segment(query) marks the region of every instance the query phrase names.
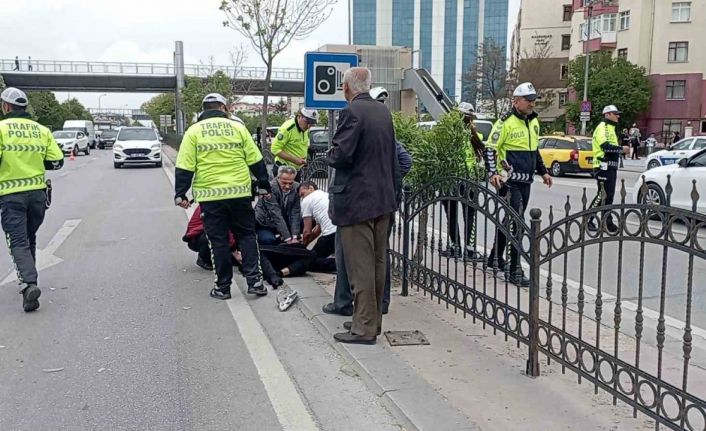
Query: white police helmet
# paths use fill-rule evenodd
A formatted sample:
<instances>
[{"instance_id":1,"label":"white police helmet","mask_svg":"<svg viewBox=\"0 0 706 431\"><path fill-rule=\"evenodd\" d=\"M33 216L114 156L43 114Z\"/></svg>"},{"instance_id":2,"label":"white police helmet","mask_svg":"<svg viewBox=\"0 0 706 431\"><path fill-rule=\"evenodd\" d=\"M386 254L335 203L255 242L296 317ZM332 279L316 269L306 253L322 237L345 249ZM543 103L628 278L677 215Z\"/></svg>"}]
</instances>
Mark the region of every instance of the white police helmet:
<instances>
[{"instance_id":1,"label":"white police helmet","mask_svg":"<svg viewBox=\"0 0 706 431\"><path fill-rule=\"evenodd\" d=\"M370 95L372 99L379 101L384 103L389 96L389 94L387 90L383 87L373 87L369 92Z\"/></svg>"},{"instance_id":2,"label":"white police helmet","mask_svg":"<svg viewBox=\"0 0 706 431\"><path fill-rule=\"evenodd\" d=\"M206 95L202 101L202 104L216 102L223 104L224 106L228 106L228 103L226 98L220 94L218 93L211 93Z\"/></svg>"},{"instance_id":3,"label":"white police helmet","mask_svg":"<svg viewBox=\"0 0 706 431\"><path fill-rule=\"evenodd\" d=\"M621 111L614 105L609 105L605 107L604 108L602 112L604 115L608 113L612 113L621 114Z\"/></svg>"},{"instance_id":4,"label":"white police helmet","mask_svg":"<svg viewBox=\"0 0 706 431\"><path fill-rule=\"evenodd\" d=\"M24 92L16 88L12 87L7 87L0 95L0 99L10 104L22 107L28 106L28 98Z\"/></svg>"},{"instance_id":5,"label":"white police helmet","mask_svg":"<svg viewBox=\"0 0 706 431\"><path fill-rule=\"evenodd\" d=\"M475 110L474 106L470 103L466 102L462 102L457 106L458 111L465 115L472 116L470 115L475 115Z\"/></svg>"},{"instance_id":6,"label":"white police helmet","mask_svg":"<svg viewBox=\"0 0 706 431\"><path fill-rule=\"evenodd\" d=\"M319 114L317 110L313 109L306 108L302 108L300 111L300 115L301 115L306 119L309 124L315 124L318 122L319 118Z\"/></svg>"}]
</instances>

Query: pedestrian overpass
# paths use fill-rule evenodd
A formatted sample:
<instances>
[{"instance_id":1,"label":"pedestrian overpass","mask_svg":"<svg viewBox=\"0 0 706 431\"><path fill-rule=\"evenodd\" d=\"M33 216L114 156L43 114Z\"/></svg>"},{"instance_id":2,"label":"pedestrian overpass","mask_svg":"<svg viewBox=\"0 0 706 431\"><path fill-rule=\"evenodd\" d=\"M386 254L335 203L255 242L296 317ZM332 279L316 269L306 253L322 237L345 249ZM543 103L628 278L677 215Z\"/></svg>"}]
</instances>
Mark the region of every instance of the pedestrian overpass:
<instances>
[{"instance_id":1,"label":"pedestrian overpass","mask_svg":"<svg viewBox=\"0 0 706 431\"><path fill-rule=\"evenodd\" d=\"M174 63L150 63L116 62L33 60L29 62L23 59L18 70L14 59L0 59L0 72L7 86L17 87L26 90L35 90L81 92L139 92L160 93L177 91L177 71ZM244 95L264 95L264 83L267 70L262 67L244 67L205 65L192 65L184 64L184 75L206 79L217 71L221 71L233 81L233 88ZM284 68L273 68L269 94L275 96L302 96L304 92L304 69Z\"/></svg>"}]
</instances>

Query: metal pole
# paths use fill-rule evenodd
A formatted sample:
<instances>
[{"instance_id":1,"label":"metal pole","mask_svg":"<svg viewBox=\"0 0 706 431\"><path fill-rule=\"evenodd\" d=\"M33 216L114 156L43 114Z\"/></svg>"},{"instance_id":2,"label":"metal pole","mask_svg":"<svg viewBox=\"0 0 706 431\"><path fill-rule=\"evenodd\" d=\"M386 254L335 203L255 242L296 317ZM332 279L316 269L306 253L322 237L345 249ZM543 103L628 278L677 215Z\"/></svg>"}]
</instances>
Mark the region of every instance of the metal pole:
<instances>
[{"instance_id":1,"label":"metal pole","mask_svg":"<svg viewBox=\"0 0 706 431\"><path fill-rule=\"evenodd\" d=\"M402 251L402 285L401 296L408 296L409 284L409 261L410 263L409 254L410 232L408 217L410 191L403 189L403 200L401 208L401 222L403 226Z\"/></svg>"},{"instance_id":2,"label":"metal pole","mask_svg":"<svg viewBox=\"0 0 706 431\"><path fill-rule=\"evenodd\" d=\"M176 76L176 89L175 102L177 134L179 137L183 136L185 127L184 122L184 118L182 106L181 93L184 86L184 64L183 41L176 41L175 45L174 60Z\"/></svg>"},{"instance_id":3,"label":"metal pole","mask_svg":"<svg viewBox=\"0 0 706 431\"><path fill-rule=\"evenodd\" d=\"M352 0L348 0L348 44L352 46L352 24L353 20L352 15Z\"/></svg>"},{"instance_id":4,"label":"metal pole","mask_svg":"<svg viewBox=\"0 0 706 431\"><path fill-rule=\"evenodd\" d=\"M590 57L589 42L591 37L592 25L592 1L589 3L587 3L588 11L588 19L587 38L585 42L585 59L584 82L583 101L586 102L588 101L588 85L589 73ZM582 121L581 131L581 135L585 137L586 133L587 121Z\"/></svg>"},{"instance_id":5,"label":"metal pole","mask_svg":"<svg viewBox=\"0 0 706 431\"><path fill-rule=\"evenodd\" d=\"M529 357L527 361L526 374L532 377L538 377L540 374L539 361L539 325L540 271L540 241L539 234L541 230L541 209L535 208L530 211L531 223L530 269L529 316Z\"/></svg>"}]
</instances>

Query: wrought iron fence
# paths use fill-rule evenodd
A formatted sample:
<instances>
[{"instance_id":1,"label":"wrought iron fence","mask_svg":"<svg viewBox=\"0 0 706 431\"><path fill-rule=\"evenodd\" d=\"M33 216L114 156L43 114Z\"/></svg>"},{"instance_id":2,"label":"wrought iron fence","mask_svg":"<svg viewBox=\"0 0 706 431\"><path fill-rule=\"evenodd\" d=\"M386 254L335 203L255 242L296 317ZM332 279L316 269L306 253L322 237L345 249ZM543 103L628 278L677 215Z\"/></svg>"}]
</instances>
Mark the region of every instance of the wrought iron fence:
<instances>
[{"instance_id":1,"label":"wrought iron fence","mask_svg":"<svg viewBox=\"0 0 706 431\"><path fill-rule=\"evenodd\" d=\"M319 157L310 161L302 168L301 177L302 182L305 181L313 181L319 190L327 191L328 188L331 169L328 164L325 157Z\"/></svg>"},{"instance_id":2,"label":"wrought iron fence","mask_svg":"<svg viewBox=\"0 0 706 431\"><path fill-rule=\"evenodd\" d=\"M699 197L694 181L691 192L692 210L669 207L673 190L669 181L665 190L666 205L626 203L626 187L622 183L619 204L589 209L586 189L576 212L568 196L559 218L552 207L544 217L539 209L529 211L529 222L509 205L509 201L484 185L458 178L442 178L417 190L407 192L393 232L390 248L393 267L402 278L402 294L406 296L410 285L466 315L521 345L528 346L527 375L540 376L540 355L577 374L579 384L584 379L613 395L613 402L622 401L655 420L656 427L697 430L706 428L706 381L703 364L693 364L694 296L698 276L706 273L706 216L696 212ZM495 246L505 235L509 250L500 253ZM636 195L648 197L650 188L644 183ZM529 276L528 285L523 287L524 272Z\"/></svg>"}]
</instances>

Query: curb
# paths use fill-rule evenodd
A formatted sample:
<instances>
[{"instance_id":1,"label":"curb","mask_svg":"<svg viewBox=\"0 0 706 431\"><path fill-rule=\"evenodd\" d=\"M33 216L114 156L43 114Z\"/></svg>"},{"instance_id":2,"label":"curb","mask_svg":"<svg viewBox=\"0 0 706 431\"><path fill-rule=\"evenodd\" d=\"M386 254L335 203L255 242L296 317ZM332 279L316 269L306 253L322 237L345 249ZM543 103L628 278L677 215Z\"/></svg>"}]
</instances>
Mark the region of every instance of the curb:
<instances>
[{"instance_id":1,"label":"curb","mask_svg":"<svg viewBox=\"0 0 706 431\"><path fill-rule=\"evenodd\" d=\"M411 367L393 351L387 348L384 336L379 337L378 344L373 346L338 343L333 340L333 333L343 331L342 324L351 317L325 314L321 310L322 306L331 301L331 295L318 285L312 277L304 276L285 280L288 286L299 292L299 308L329 343L350 365L350 369L358 375L372 392L378 396L406 430L461 431L481 430L478 426L454 407Z\"/></svg>"}]
</instances>

